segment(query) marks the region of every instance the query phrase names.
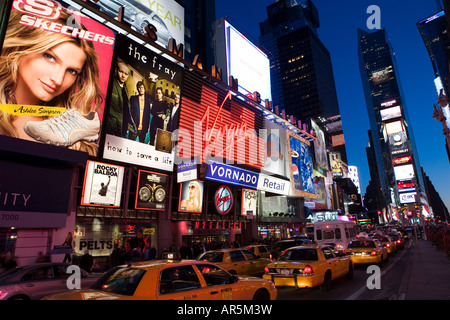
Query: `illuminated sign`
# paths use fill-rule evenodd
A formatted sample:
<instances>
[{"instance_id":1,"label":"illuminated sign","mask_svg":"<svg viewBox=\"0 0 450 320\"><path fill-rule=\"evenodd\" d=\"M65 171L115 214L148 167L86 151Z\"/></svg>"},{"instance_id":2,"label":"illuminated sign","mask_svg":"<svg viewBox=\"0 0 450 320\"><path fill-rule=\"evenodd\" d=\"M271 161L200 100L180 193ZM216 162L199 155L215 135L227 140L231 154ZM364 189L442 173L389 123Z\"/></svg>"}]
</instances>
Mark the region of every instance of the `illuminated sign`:
<instances>
[{"instance_id":1,"label":"illuminated sign","mask_svg":"<svg viewBox=\"0 0 450 320\"><path fill-rule=\"evenodd\" d=\"M166 203L167 175L143 170L139 170L138 177L137 189L136 194L136 202L135 207L136 209L153 210L159 210L163 211L166 207Z\"/></svg>"},{"instance_id":2,"label":"illuminated sign","mask_svg":"<svg viewBox=\"0 0 450 320\"><path fill-rule=\"evenodd\" d=\"M290 181L281 179L261 173L260 172L257 187L258 190L265 191L278 194L287 195L289 194L290 188Z\"/></svg>"},{"instance_id":3,"label":"illuminated sign","mask_svg":"<svg viewBox=\"0 0 450 320\"><path fill-rule=\"evenodd\" d=\"M104 97L107 91L115 38L114 32L100 23L88 17L62 1L13 0L9 21L2 21L7 26L0 57L0 64L10 66L2 71L0 77L3 98L0 107L0 134L84 151L93 156L97 156L97 144L101 130L104 108ZM58 83L55 61L71 72L64 79L64 84ZM31 85L26 85L32 81L32 75L38 70L45 79ZM21 62L32 57L32 63L25 64ZM73 123L79 123L74 131ZM21 59L11 59L14 55Z\"/></svg>"},{"instance_id":4,"label":"illuminated sign","mask_svg":"<svg viewBox=\"0 0 450 320\"><path fill-rule=\"evenodd\" d=\"M313 121L311 121L311 125L316 134L317 140L314 141L314 148L315 160L318 165L322 168L328 168L327 150L326 146L324 133L320 127ZM341 135L333 136L333 147L335 145L345 144L342 133L342 138L339 142L334 140L334 137L340 136Z\"/></svg>"},{"instance_id":5,"label":"illuminated sign","mask_svg":"<svg viewBox=\"0 0 450 320\"><path fill-rule=\"evenodd\" d=\"M105 137L103 152L103 157L109 159L167 171L173 171L174 159L172 132L178 128L178 117L172 116L179 111L178 100L181 90L183 68L124 36L120 35L116 40L115 52L116 56L113 66L115 74L114 80L109 89L110 100L107 110Z\"/></svg>"},{"instance_id":6,"label":"illuminated sign","mask_svg":"<svg viewBox=\"0 0 450 320\"><path fill-rule=\"evenodd\" d=\"M259 173L243 169L233 166L218 162L210 161L207 170L206 175L206 179L211 180L247 187L255 189L257 188L258 184Z\"/></svg>"},{"instance_id":7,"label":"illuminated sign","mask_svg":"<svg viewBox=\"0 0 450 320\"><path fill-rule=\"evenodd\" d=\"M399 194L400 202L400 203L404 204L405 203L414 203L416 202L416 198L417 194L416 192L413 192L409 193L403 193Z\"/></svg>"},{"instance_id":8,"label":"illuminated sign","mask_svg":"<svg viewBox=\"0 0 450 320\"><path fill-rule=\"evenodd\" d=\"M177 165L177 181L178 183L197 179L197 165L195 161L189 161Z\"/></svg>"},{"instance_id":9,"label":"illuminated sign","mask_svg":"<svg viewBox=\"0 0 450 320\"><path fill-rule=\"evenodd\" d=\"M397 104L397 100L389 100L391 101L387 101L380 104L380 106L384 108L388 107L392 107L393 105Z\"/></svg>"},{"instance_id":10,"label":"illuminated sign","mask_svg":"<svg viewBox=\"0 0 450 320\"><path fill-rule=\"evenodd\" d=\"M414 168L412 164L406 164L408 165L395 166L394 169L394 173L397 181L398 180L410 180L415 177L414 170Z\"/></svg>"},{"instance_id":11,"label":"illuminated sign","mask_svg":"<svg viewBox=\"0 0 450 320\"><path fill-rule=\"evenodd\" d=\"M402 131L391 135L389 135L388 139L389 143L389 147L392 155L398 155L409 152L409 145L407 137L405 132Z\"/></svg>"},{"instance_id":12,"label":"illuminated sign","mask_svg":"<svg viewBox=\"0 0 450 320\"><path fill-rule=\"evenodd\" d=\"M415 187L415 183L414 183L411 181L397 181L397 188L400 189L411 188Z\"/></svg>"},{"instance_id":13,"label":"illuminated sign","mask_svg":"<svg viewBox=\"0 0 450 320\"><path fill-rule=\"evenodd\" d=\"M397 165L408 164L411 162L412 157L410 156L403 156L405 157L398 158L391 160L393 161L393 165Z\"/></svg>"},{"instance_id":14,"label":"illuminated sign","mask_svg":"<svg viewBox=\"0 0 450 320\"><path fill-rule=\"evenodd\" d=\"M394 122L386 123L385 125L387 134L390 135L397 133L403 132L403 126L401 121L396 121Z\"/></svg>"},{"instance_id":15,"label":"illuminated sign","mask_svg":"<svg viewBox=\"0 0 450 320\"><path fill-rule=\"evenodd\" d=\"M203 199L204 189L204 182L199 180L184 182L180 184L180 191L179 206L178 210L181 212L187 212L198 213L202 212Z\"/></svg>"},{"instance_id":16,"label":"illuminated sign","mask_svg":"<svg viewBox=\"0 0 450 320\"><path fill-rule=\"evenodd\" d=\"M217 212L222 215L226 215L227 214L231 211L234 201L233 195L229 187L225 186L221 186L215 193L214 198L214 202Z\"/></svg>"},{"instance_id":17,"label":"illuminated sign","mask_svg":"<svg viewBox=\"0 0 450 320\"><path fill-rule=\"evenodd\" d=\"M291 169L291 189L293 194L302 197L316 198L313 180L313 167L310 147L309 142L289 131L287 133L289 156L289 165Z\"/></svg>"},{"instance_id":18,"label":"illuminated sign","mask_svg":"<svg viewBox=\"0 0 450 320\"><path fill-rule=\"evenodd\" d=\"M388 108L381 110L380 109L380 113L382 121L384 121L401 117L402 116L401 107L399 106L395 106L393 107Z\"/></svg>"},{"instance_id":19,"label":"illuminated sign","mask_svg":"<svg viewBox=\"0 0 450 320\"><path fill-rule=\"evenodd\" d=\"M93 161L88 160L84 180L81 205L92 206L120 207L122 191L122 187L124 174L124 167L110 164Z\"/></svg>"},{"instance_id":20,"label":"illuminated sign","mask_svg":"<svg viewBox=\"0 0 450 320\"><path fill-rule=\"evenodd\" d=\"M254 216L256 215L257 205L257 191L243 188L242 191L242 198L241 215L246 216L250 219Z\"/></svg>"},{"instance_id":21,"label":"illuminated sign","mask_svg":"<svg viewBox=\"0 0 450 320\"><path fill-rule=\"evenodd\" d=\"M183 91L183 95L178 134L178 142L176 146L176 158L179 163L198 158L198 163L208 163L209 161L224 162L236 164L244 164L259 169L263 167L266 150L265 140L257 135L263 124L261 111L249 106L235 98L230 92L225 92L212 87L194 74L185 73L185 82L192 83L192 87L190 86Z\"/></svg>"},{"instance_id":22,"label":"illuminated sign","mask_svg":"<svg viewBox=\"0 0 450 320\"><path fill-rule=\"evenodd\" d=\"M372 73L372 77L374 85L378 85L388 81L390 80L390 76L389 74L390 70L388 69L391 67L389 67L379 71L377 71Z\"/></svg>"}]
</instances>

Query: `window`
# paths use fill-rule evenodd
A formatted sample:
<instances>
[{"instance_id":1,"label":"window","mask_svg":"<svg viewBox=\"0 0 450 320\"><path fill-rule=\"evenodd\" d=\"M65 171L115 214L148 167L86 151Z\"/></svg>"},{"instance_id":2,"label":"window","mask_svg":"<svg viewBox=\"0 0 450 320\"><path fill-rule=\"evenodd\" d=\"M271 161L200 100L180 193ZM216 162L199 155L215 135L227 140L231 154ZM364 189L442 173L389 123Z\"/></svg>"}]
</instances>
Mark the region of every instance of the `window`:
<instances>
[{"instance_id":1,"label":"window","mask_svg":"<svg viewBox=\"0 0 450 320\"><path fill-rule=\"evenodd\" d=\"M124 267L126 268L120 268L114 269L109 272L102 277L95 285L96 289L114 293L124 295L132 296L136 290L140 282L146 271L139 269Z\"/></svg>"},{"instance_id":2,"label":"window","mask_svg":"<svg viewBox=\"0 0 450 320\"><path fill-rule=\"evenodd\" d=\"M334 233L334 231L332 230L325 230L323 233L323 238L326 240L334 239L335 238Z\"/></svg>"},{"instance_id":3,"label":"window","mask_svg":"<svg viewBox=\"0 0 450 320\"><path fill-rule=\"evenodd\" d=\"M337 239L341 239L341 229L339 228L335 228L335 238Z\"/></svg>"},{"instance_id":4,"label":"window","mask_svg":"<svg viewBox=\"0 0 450 320\"><path fill-rule=\"evenodd\" d=\"M207 286L211 286L227 284L231 283L231 280L232 276L224 270L217 266L209 264L198 264L200 265L196 265L199 270L201 273L207 285Z\"/></svg>"},{"instance_id":5,"label":"window","mask_svg":"<svg viewBox=\"0 0 450 320\"><path fill-rule=\"evenodd\" d=\"M57 278L67 278L73 273L67 273L67 265L54 265L53 267L54 277Z\"/></svg>"},{"instance_id":6,"label":"window","mask_svg":"<svg viewBox=\"0 0 450 320\"><path fill-rule=\"evenodd\" d=\"M320 230L316 230L316 240L322 240L322 231Z\"/></svg>"},{"instance_id":7,"label":"window","mask_svg":"<svg viewBox=\"0 0 450 320\"><path fill-rule=\"evenodd\" d=\"M310 249L303 248L299 249L293 249L285 251L283 255L278 259L281 261L294 261L298 260L305 261L317 261L318 259L317 250L315 249Z\"/></svg>"},{"instance_id":8,"label":"window","mask_svg":"<svg viewBox=\"0 0 450 320\"><path fill-rule=\"evenodd\" d=\"M334 254L332 252L330 248L326 247L321 249L323 250L322 251L324 255L327 260L330 259L334 258Z\"/></svg>"},{"instance_id":9,"label":"window","mask_svg":"<svg viewBox=\"0 0 450 320\"><path fill-rule=\"evenodd\" d=\"M247 250L244 250L242 251L245 256L247 260L257 260L257 256L253 253Z\"/></svg>"},{"instance_id":10,"label":"window","mask_svg":"<svg viewBox=\"0 0 450 320\"><path fill-rule=\"evenodd\" d=\"M242 252L240 251L232 251L229 253L230 255L231 262L244 261L245 261L245 258Z\"/></svg>"},{"instance_id":11,"label":"window","mask_svg":"<svg viewBox=\"0 0 450 320\"><path fill-rule=\"evenodd\" d=\"M159 290L160 294L164 294L200 288L200 282L195 271L191 265L187 266L173 267L165 269L161 272L160 281L160 285Z\"/></svg>"},{"instance_id":12,"label":"window","mask_svg":"<svg viewBox=\"0 0 450 320\"><path fill-rule=\"evenodd\" d=\"M222 262L223 260L223 253L221 252L207 252L201 255L200 254L199 260L201 260L211 262Z\"/></svg>"},{"instance_id":13,"label":"window","mask_svg":"<svg viewBox=\"0 0 450 320\"><path fill-rule=\"evenodd\" d=\"M263 246L261 246L260 248L259 246L259 251L260 253L264 253L268 252L267 248Z\"/></svg>"}]
</instances>

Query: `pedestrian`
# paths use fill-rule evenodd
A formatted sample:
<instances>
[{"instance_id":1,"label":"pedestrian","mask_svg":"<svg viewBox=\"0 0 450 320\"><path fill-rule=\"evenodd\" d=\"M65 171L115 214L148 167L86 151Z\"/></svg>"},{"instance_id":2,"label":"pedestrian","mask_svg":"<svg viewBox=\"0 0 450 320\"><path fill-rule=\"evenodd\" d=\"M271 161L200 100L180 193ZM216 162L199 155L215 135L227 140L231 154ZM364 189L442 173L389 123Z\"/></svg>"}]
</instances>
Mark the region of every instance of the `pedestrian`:
<instances>
[{"instance_id":1,"label":"pedestrian","mask_svg":"<svg viewBox=\"0 0 450 320\"><path fill-rule=\"evenodd\" d=\"M116 245L115 243L114 248L110 256L110 260L111 268L112 268L120 264L120 251L117 244Z\"/></svg>"},{"instance_id":2,"label":"pedestrian","mask_svg":"<svg viewBox=\"0 0 450 320\"><path fill-rule=\"evenodd\" d=\"M89 254L89 250L85 250L84 254L81 258L80 261L80 268L90 273L91 271L92 273L92 268L94 261L93 256Z\"/></svg>"},{"instance_id":3,"label":"pedestrian","mask_svg":"<svg viewBox=\"0 0 450 320\"><path fill-rule=\"evenodd\" d=\"M185 243L183 243L181 249L180 247L179 252L180 254L182 259L192 259L192 249Z\"/></svg>"},{"instance_id":4,"label":"pedestrian","mask_svg":"<svg viewBox=\"0 0 450 320\"><path fill-rule=\"evenodd\" d=\"M68 250L72 249L72 243L73 239L72 234L71 232L68 232L68 234L63 244L61 245L65 248L63 249L68 249ZM63 263L70 263L72 260L71 255L68 251L65 255L64 260L63 258Z\"/></svg>"}]
</instances>

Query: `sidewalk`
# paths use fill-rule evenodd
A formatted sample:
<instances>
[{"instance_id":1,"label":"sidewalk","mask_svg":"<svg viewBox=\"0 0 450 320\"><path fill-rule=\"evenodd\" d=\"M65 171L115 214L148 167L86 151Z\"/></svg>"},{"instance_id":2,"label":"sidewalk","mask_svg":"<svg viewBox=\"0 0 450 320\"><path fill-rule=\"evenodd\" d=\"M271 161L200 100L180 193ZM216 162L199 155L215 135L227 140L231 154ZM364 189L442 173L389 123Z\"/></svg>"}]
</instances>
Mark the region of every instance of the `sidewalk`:
<instances>
[{"instance_id":1,"label":"sidewalk","mask_svg":"<svg viewBox=\"0 0 450 320\"><path fill-rule=\"evenodd\" d=\"M434 247L430 241L424 240L410 240L413 241L408 265L410 266L405 277L405 282L403 290L403 298L406 300L450 300L450 259L445 252Z\"/></svg>"}]
</instances>

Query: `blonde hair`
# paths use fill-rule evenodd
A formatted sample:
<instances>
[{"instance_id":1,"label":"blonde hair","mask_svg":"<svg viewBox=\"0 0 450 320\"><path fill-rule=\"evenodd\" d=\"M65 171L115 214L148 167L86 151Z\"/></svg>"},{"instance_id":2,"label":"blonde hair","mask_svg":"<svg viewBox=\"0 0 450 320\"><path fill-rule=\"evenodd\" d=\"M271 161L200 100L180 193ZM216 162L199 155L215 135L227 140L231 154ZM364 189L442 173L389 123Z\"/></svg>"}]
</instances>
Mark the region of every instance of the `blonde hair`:
<instances>
[{"instance_id":1,"label":"blonde hair","mask_svg":"<svg viewBox=\"0 0 450 320\"><path fill-rule=\"evenodd\" d=\"M198 181L190 181L188 187L188 189L190 185L193 185L197 191L194 199L192 199L193 205L194 203L195 208L200 209L202 205L201 200L201 190L200 185ZM191 200L190 197L189 200Z\"/></svg>"},{"instance_id":2,"label":"blonde hair","mask_svg":"<svg viewBox=\"0 0 450 320\"><path fill-rule=\"evenodd\" d=\"M22 14L12 8L0 57L0 103L9 104L17 104L14 96L18 75L18 68L25 55L42 53L63 42L71 42L82 48L86 55L86 60L82 70L71 87L62 94L43 105L63 107L67 109L73 108L84 114L92 110L97 111L104 100L104 96L100 89L99 78L99 70L97 54L91 41L84 40L53 32L21 25L20 21ZM0 111L0 134L17 137L17 133L12 123L16 116ZM96 145L81 140L69 148L96 154ZM64 25L71 16L66 11L61 11L61 15L56 22ZM80 29L85 29L82 25Z\"/></svg>"}]
</instances>

